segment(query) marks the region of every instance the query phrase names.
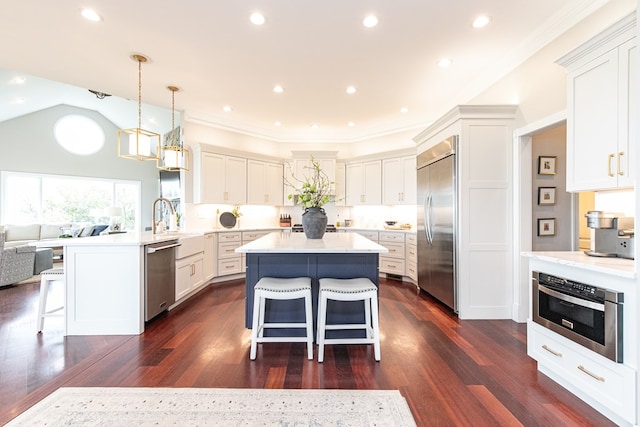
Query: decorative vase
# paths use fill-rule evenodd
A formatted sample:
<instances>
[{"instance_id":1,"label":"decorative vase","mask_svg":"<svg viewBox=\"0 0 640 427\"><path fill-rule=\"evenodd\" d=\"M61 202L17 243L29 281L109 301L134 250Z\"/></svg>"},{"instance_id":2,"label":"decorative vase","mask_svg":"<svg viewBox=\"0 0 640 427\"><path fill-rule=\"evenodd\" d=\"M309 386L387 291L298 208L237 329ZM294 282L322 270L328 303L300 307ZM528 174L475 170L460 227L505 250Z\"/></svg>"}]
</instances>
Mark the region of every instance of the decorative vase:
<instances>
[{"instance_id":1,"label":"decorative vase","mask_svg":"<svg viewBox=\"0 0 640 427\"><path fill-rule=\"evenodd\" d=\"M307 208L302 216L302 226L306 237L310 239L320 239L323 237L326 230L327 218L325 211L321 208Z\"/></svg>"}]
</instances>

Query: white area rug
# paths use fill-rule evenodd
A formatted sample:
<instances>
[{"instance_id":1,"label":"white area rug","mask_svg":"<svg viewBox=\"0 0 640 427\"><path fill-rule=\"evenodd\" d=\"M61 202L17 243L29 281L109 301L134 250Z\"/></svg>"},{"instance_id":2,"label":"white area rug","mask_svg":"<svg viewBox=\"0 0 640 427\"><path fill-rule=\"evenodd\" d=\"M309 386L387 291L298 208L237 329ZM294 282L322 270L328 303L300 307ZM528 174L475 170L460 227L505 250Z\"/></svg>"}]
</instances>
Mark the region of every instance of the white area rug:
<instances>
[{"instance_id":1,"label":"white area rug","mask_svg":"<svg viewBox=\"0 0 640 427\"><path fill-rule=\"evenodd\" d=\"M9 423L7 426L220 426L416 426L406 401L397 390L307 390L174 388L60 388Z\"/></svg>"}]
</instances>

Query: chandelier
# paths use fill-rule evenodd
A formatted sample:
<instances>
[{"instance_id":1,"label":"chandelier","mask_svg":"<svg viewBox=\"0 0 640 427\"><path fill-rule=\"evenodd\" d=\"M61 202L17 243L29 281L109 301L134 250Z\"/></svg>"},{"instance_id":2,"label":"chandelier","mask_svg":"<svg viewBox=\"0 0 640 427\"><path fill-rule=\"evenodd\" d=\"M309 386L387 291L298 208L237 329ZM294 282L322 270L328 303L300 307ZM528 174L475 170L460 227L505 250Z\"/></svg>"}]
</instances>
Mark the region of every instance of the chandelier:
<instances>
[{"instance_id":1,"label":"chandelier","mask_svg":"<svg viewBox=\"0 0 640 427\"><path fill-rule=\"evenodd\" d=\"M147 62L148 58L142 55L134 54L130 58L138 62L138 127L136 128L119 130L117 135L118 143L118 156L124 158L142 161L147 160L158 160L160 153L160 135L156 133L142 129L141 126L141 99L142 75L141 71L143 62Z\"/></svg>"},{"instance_id":2,"label":"chandelier","mask_svg":"<svg viewBox=\"0 0 640 427\"><path fill-rule=\"evenodd\" d=\"M175 113L175 93L181 89L175 86L169 86L166 88L172 92L172 122L170 134L168 138L165 135L165 140L160 151L160 157L157 161L157 167L160 169L170 171L189 171L189 151L183 147L181 138L180 137L180 129L176 129L174 121Z\"/></svg>"}]
</instances>

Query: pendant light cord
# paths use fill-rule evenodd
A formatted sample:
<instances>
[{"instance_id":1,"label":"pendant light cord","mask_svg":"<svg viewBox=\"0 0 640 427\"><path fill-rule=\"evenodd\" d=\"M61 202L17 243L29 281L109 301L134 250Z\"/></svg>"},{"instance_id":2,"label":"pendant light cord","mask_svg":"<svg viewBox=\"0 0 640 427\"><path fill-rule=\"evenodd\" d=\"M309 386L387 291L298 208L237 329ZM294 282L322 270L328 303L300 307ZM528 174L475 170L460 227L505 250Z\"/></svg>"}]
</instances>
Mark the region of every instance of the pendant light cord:
<instances>
[{"instance_id":1,"label":"pendant light cord","mask_svg":"<svg viewBox=\"0 0 640 427\"><path fill-rule=\"evenodd\" d=\"M141 129L141 71L142 65L141 67L142 62L139 58L138 61L138 69L139 73L138 86L138 129Z\"/></svg>"}]
</instances>

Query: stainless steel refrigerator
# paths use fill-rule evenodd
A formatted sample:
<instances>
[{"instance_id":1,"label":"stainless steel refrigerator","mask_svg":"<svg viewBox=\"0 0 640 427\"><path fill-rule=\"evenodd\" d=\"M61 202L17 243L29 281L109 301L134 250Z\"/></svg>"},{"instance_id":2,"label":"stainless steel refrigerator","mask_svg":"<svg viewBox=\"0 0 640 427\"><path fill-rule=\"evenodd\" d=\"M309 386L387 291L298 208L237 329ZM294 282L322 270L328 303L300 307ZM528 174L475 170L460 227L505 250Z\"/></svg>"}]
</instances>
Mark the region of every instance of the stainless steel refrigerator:
<instances>
[{"instance_id":1,"label":"stainless steel refrigerator","mask_svg":"<svg viewBox=\"0 0 640 427\"><path fill-rule=\"evenodd\" d=\"M457 312L456 248L457 226L457 171L456 154L459 136L452 136L419 155L417 159L417 231L418 253L418 286Z\"/></svg>"}]
</instances>

